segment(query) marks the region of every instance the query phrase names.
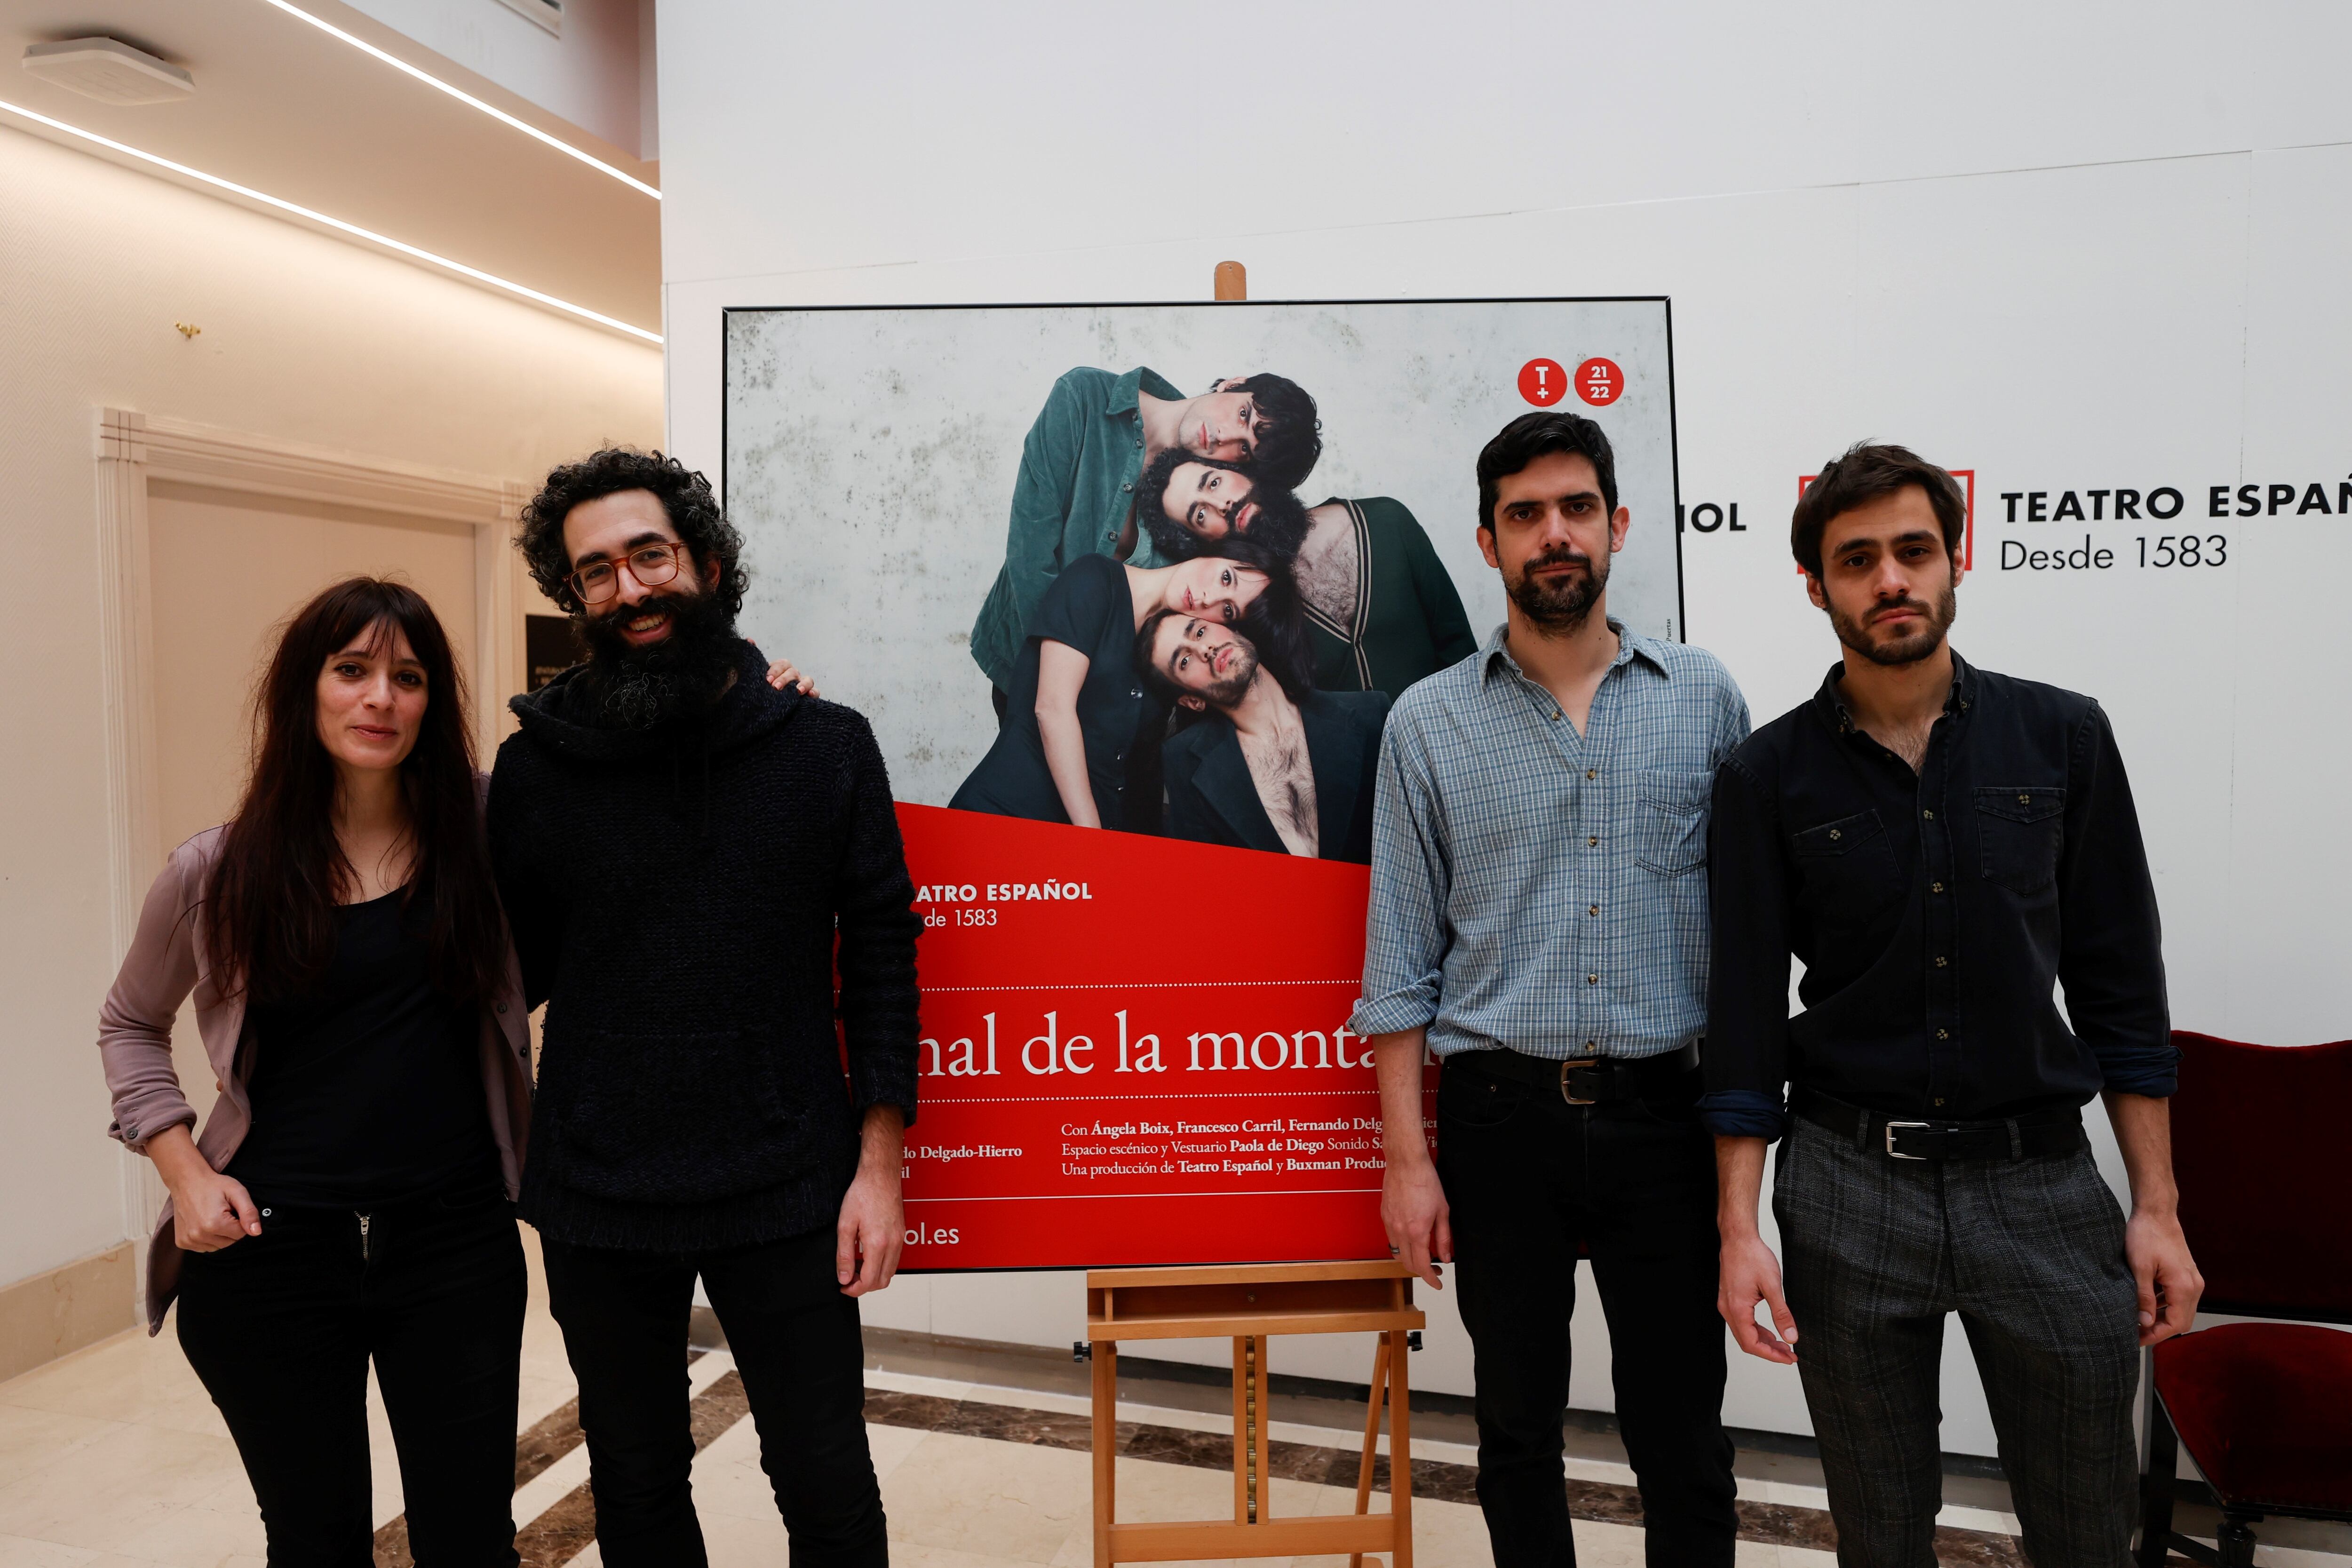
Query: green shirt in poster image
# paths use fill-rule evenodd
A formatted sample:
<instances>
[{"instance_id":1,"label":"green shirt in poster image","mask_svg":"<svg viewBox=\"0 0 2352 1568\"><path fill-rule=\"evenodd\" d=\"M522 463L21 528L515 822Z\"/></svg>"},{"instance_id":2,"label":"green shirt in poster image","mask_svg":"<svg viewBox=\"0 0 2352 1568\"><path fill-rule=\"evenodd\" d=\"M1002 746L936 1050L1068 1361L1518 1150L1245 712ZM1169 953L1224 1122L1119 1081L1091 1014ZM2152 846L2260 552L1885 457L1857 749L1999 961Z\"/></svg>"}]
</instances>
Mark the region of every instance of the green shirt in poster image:
<instances>
[{"instance_id":1,"label":"green shirt in poster image","mask_svg":"<svg viewBox=\"0 0 2352 1568\"><path fill-rule=\"evenodd\" d=\"M1138 404L1138 390L1174 402L1184 395L1157 373L1139 366L1119 376L1094 367L1072 369L1058 379L1026 438L1013 497L1005 561L982 607L970 637L972 658L998 689L1010 690L1031 616L1055 576L1070 562L1087 554L1115 554L1146 455ZM1140 567L1163 566L1146 531L1139 529L1128 563Z\"/></svg>"},{"instance_id":2,"label":"green shirt in poster image","mask_svg":"<svg viewBox=\"0 0 2352 1568\"><path fill-rule=\"evenodd\" d=\"M1317 689L1334 691L1379 690L1394 699L1420 679L1473 655L1478 647L1455 586L1422 526L1406 506L1388 497L1328 500L1313 510L1314 529L1295 569L1306 601Z\"/></svg>"}]
</instances>

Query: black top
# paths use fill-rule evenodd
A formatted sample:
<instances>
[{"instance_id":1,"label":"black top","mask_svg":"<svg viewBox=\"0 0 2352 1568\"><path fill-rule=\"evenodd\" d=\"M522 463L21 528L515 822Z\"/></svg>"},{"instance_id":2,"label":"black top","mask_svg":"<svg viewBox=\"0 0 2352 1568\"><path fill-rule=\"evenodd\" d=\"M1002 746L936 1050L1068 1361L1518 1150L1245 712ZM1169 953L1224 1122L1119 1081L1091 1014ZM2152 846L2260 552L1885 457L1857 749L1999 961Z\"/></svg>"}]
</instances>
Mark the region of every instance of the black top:
<instances>
[{"instance_id":1,"label":"black top","mask_svg":"<svg viewBox=\"0 0 2352 1568\"><path fill-rule=\"evenodd\" d=\"M494 1180L498 1162L483 1091L479 1007L455 1003L432 984L419 913L404 910L403 891L338 910L339 932L332 961L312 994L290 1001L254 1004L247 1016L251 1129L226 1169L262 1204L362 1208L420 1195L478 1176Z\"/></svg>"},{"instance_id":2,"label":"black top","mask_svg":"<svg viewBox=\"0 0 2352 1568\"><path fill-rule=\"evenodd\" d=\"M492 857L531 1005L549 1002L520 1212L545 1234L576 1245L671 1252L751 1245L831 1227L856 1166L864 1108L896 1103L913 1121L917 1090L916 939L920 929L884 763L866 720L850 709L766 685L764 658L746 642L730 689L706 714L639 731L596 727L572 700L577 670L511 702L522 727L500 747L488 805Z\"/></svg>"},{"instance_id":3,"label":"black top","mask_svg":"<svg viewBox=\"0 0 2352 1568\"><path fill-rule=\"evenodd\" d=\"M1955 658L1956 681L1917 772L1858 728L1841 700L1838 666L1811 700L1759 730L1724 763L1716 781L1710 836L1712 970L1703 1112L1717 1134L1779 1137L1784 1081L1883 1112L1936 1120L1988 1119L2084 1102L2102 1090L2168 1097L2176 1084L2157 906L2129 786L2105 712L2088 697L1974 668ZM1805 963L1799 1016L1788 1017L1790 954Z\"/></svg>"},{"instance_id":4,"label":"black top","mask_svg":"<svg viewBox=\"0 0 2352 1568\"><path fill-rule=\"evenodd\" d=\"M1318 858L1369 864L1379 749L1391 698L1378 692L1311 692L1300 707L1317 794ZM1168 836L1285 854L1288 849L1266 812L1245 762L1235 726L1223 715L1213 712L1165 742Z\"/></svg>"},{"instance_id":5,"label":"black top","mask_svg":"<svg viewBox=\"0 0 2352 1568\"><path fill-rule=\"evenodd\" d=\"M1150 831L1157 814L1156 791L1129 805L1129 774L1140 739L1148 747L1166 723L1167 708L1148 691L1132 667L1135 638L1134 602L1124 564L1109 555L1081 556L1064 566L1044 595L1031 621L1007 695L1007 709L997 739L949 803L951 807L1064 824L1070 821L1046 763L1035 711L1042 642L1051 640L1071 647L1089 659L1076 707L1099 821L1104 827Z\"/></svg>"}]
</instances>

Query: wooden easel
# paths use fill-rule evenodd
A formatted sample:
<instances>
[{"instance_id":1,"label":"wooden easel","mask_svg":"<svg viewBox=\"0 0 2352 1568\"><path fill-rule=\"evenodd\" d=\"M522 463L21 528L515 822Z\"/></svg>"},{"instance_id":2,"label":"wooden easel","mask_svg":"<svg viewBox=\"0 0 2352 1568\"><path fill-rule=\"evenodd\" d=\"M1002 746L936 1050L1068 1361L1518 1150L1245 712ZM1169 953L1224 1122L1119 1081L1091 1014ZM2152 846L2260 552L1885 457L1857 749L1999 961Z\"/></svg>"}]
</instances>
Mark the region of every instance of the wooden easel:
<instances>
[{"instance_id":1,"label":"wooden easel","mask_svg":"<svg viewBox=\"0 0 2352 1568\"><path fill-rule=\"evenodd\" d=\"M1410 1269L1400 1261L1377 1261L1092 1270L1087 1276L1089 1346L1092 1363L1093 1535L1095 1568L1124 1563L1349 1553L1353 1568L1367 1552L1391 1552L1392 1568L1412 1568L1408 1334L1425 1326L1425 1314L1412 1304ZM1118 1524L1115 1518L1117 1435L1117 1343L1123 1340L1226 1337L1234 1339L1234 1506L1233 1521ZM1379 1333L1354 1513L1277 1519L1272 1510L1265 1341L1271 1335L1364 1331ZM1368 1512L1383 1403L1391 1409L1391 1507L1385 1516Z\"/></svg>"},{"instance_id":2,"label":"wooden easel","mask_svg":"<svg viewBox=\"0 0 2352 1568\"><path fill-rule=\"evenodd\" d=\"M1367 1552L1390 1552L1392 1568L1412 1568L1408 1335L1425 1327L1425 1314L1412 1305L1410 1268L1393 1260L1096 1270L1087 1274L1089 1348L1092 1363L1093 1535L1095 1568L1120 1563L1286 1556L1348 1552L1355 1568ZM1234 1341L1234 1520L1121 1525L1115 1521L1117 1434L1117 1343L1121 1340L1228 1337ZM1378 1333L1354 1513L1276 1519L1272 1509L1265 1340L1274 1334L1364 1331ZM1391 1508L1386 1516L1369 1512L1383 1404L1391 1411ZM1242 263L1228 260L1214 268L1214 298L1223 302L1246 300L1246 274Z\"/></svg>"}]
</instances>

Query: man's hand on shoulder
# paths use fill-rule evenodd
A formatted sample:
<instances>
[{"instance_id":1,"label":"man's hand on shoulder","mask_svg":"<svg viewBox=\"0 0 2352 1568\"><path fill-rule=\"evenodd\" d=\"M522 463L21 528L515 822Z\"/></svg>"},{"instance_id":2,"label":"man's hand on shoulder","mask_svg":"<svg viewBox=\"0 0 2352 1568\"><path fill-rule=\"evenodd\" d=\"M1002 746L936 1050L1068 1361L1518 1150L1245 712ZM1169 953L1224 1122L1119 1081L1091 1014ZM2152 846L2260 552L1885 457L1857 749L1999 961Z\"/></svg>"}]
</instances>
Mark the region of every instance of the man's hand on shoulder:
<instances>
[{"instance_id":1,"label":"man's hand on shoulder","mask_svg":"<svg viewBox=\"0 0 2352 1568\"><path fill-rule=\"evenodd\" d=\"M769 664L765 679L772 688L782 690L796 687L805 696L815 699L819 694L817 687L814 680L803 675L788 658L778 658Z\"/></svg>"},{"instance_id":2,"label":"man's hand on shoulder","mask_svg":"<svg viewBox=\"0 0 2352 1568\"><path fill-rule=\"evenodd\" d=\"M843 1200L836 1228L836 1276L844 1295L856 1298L887 1288L894 1277L904 1247L905 1229L900 1175L904 1151L904 1116L898 1105L868 1106L861 1134L861 1156L857 1173Z\"/></svg>"}]
</instances>

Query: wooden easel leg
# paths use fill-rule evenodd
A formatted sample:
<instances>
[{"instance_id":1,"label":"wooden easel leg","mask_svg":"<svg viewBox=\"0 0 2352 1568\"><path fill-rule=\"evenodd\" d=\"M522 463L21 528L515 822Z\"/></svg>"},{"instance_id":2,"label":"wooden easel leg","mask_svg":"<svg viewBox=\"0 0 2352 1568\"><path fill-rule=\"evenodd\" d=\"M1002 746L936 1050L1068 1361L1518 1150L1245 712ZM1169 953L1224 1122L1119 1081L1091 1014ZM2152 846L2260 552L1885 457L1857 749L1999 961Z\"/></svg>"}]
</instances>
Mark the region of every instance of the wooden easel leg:
<instances>
[{"instance_id":1,"label":"wooden easel leg","mask_svg":"<svg viewBox=\"0 0 2352 1568\"><path fill-rule=\"evenodd\" d=\"M1374 1366L1368 1398L1368 1415L1358 1481L1354 1512L1367 1514L1373 1483L1379 1434L1387 1389L1390 1350L1386 1334L1377 1337ZM1351 1553L1348 1568L1362 1568L1362 1552Z\"/></svg>"},{"instance_id":2,"label":"wooden easel leg","mask_svg":"<svg viewBox=\"0 0 2352 1568\"><path fill-rule=\"evenodd\" d=\"M1265 1390L1266 1339L1257 1336L1242 1336L1234 1340L1234 1523L1251 1525L1272 1518L1271 1500L1270 1453L1266 1426L1270 1417Z\"/></svg>"},{"instance_id":3,"label":"wooden easel leg","mask_svg":"<svg viewBox=\"0 0 2352 1568\"><path fill-rule=\"evenodd\" d=\"M1117 1350L1115 1342L1096 1342L1092 1348L1091 1387L1092 1396L1093 1531L1095 1568L1112 1568L1111 1536L1115 1502Z\"/></svg>"},{"instance_id":4,"label":"wooden easel leg","mask_svg":"<svg viewBox=\"0 0 2352 1568\"><path fill-rule=\"evenodd\" d=\"M1272 1341L1265 1336L1253 1339L1252 1370L1253 1421L1256 1513L1257 1521L1264 1522L1273 1519L1270 1436L1272 1415L1267 1383L1270 1373L1267 1360Z\"/></svg>"},{"instance_id":5,"label":"wooden easel leg","mask_svg":"<svg viewBox=\"0 0 2352 1568\"><path fill-rule=\"evenodd\" d=\"M1409 1351L1407 1332L1401 1330L1388 1333L1390 1352L1392 1549L1391 1568L1412 1568L1412 1545L1411 1499L1411 1442L1407 1361Z\"/></svg>"},{"instance_id":6,"label":"wooden easel leg","mask_svg":"<svg viewBox=\"0 0 2352 1568\"><path fill-rule=\"evenodd\" d=\"M1250 1522L1249 1469L1251 1458L1249 1391L1247 1387L1248 1363L1245 1355L1246 1340L1237 1335L1234 1340L1233 1418L1234 1422L1234 1521L1237 1525Z\"/></svg>"}]
</instances>

